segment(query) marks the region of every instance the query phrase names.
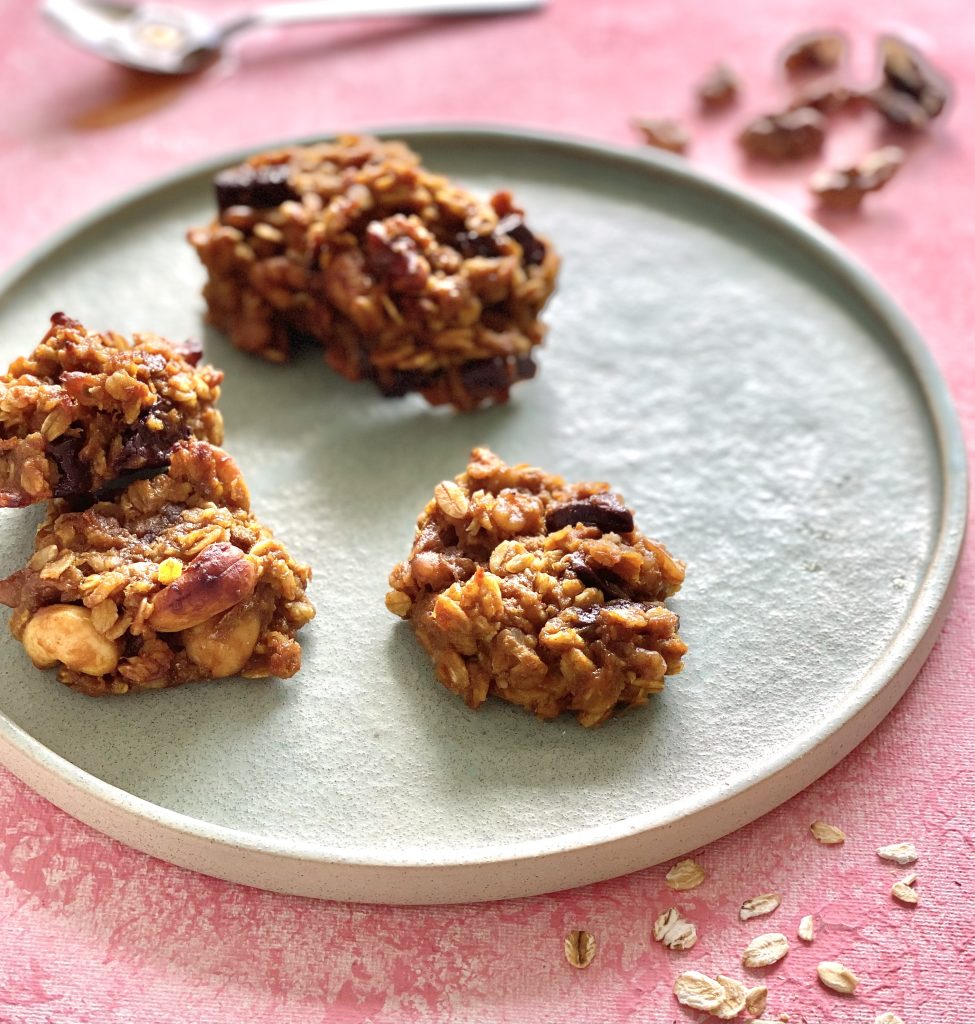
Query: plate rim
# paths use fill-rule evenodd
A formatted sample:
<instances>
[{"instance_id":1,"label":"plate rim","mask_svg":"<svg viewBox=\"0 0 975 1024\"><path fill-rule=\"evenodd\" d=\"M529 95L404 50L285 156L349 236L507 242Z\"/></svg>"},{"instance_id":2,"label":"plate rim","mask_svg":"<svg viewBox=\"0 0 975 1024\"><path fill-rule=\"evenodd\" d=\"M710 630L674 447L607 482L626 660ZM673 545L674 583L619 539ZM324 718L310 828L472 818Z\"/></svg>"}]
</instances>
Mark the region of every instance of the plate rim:
<instances>
[{"instance_id":1,"label":"plate rim","mask_svg":"<svg viewBox=\"0 0 975 1024\"><path fill-rule=\"evenodd\" d=\"M332 848L318 843L269 837L216 824L160 806L89 774L42 744L0 711L0 761L30 787L72 815L128 845L205 873L274 890L326 898L405 903L442 903L529 895L600 880L652 865L702 843L681 843L681 825L702 815L739 807L736 823L712 830L708 843L769 811L825 773L870 733L906 691L934 643L954 588L968 519L968 466L963 431L946 382L917 328L867 269L814 221L752 189L714 176L668 154L565 133L492 124L420 122L360 130L362 134L401 139L421 150L424 138L526 145L620 164L704 193L751 216L780 236L798 243L830 276L844 280L860 303L888 330L920 390L937 444L942 481L940 521L923 578L899 629L884 652L815 729L727 784L717 784L675 804L549 838L438 849L407 845L378 854L371 846ZM25 254L0 276L0 302L25 277L83 233L166 190L267 149L335 138L324 133L244 148L198 160L131 188L64 226ZM428 876L410 895L384 884L370 885L369 874L382 870ZM603 847L625 843L631 848L620 869L596 870L591 858ZM553 885L534 865L574 855L575 868ZM227 870L212 850L229 848L248 856L249 870ZM641 860L639 839L649 840L650 833L672 834L668 855L647 851ZM758 800L741 816L751 790L777 779L782 781L774 798ZM472 871L504 867L502 883L477 879L478 896L469 883ZM288 878L296 863L316 868L315 878ZM444 883L434 878L451 868L469 880ZM330 885L329 868L343 876Z\"/></svg>"}]
</instances>

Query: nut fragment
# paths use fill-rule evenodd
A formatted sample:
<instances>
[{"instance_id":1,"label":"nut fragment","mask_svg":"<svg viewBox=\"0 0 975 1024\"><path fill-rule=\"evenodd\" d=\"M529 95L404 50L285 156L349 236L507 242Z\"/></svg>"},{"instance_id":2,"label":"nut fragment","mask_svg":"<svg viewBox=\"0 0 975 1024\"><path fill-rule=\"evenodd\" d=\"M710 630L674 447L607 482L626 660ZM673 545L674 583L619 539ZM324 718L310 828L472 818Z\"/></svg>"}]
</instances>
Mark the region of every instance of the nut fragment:
<instances>
[{"instance_id":1,"label":"nut fragment","mask_svg":"<svg viewBox=\"0 0 975 1024\"><path fill-rule=\"evenodd\" d=\"M209 545L193 559L179 577L156 595L148 621L152 628L160 632L174 632L188 629L206 621L237 604L252 594L257 582L258 573L256 564L233 544L221 542Z\"/></svg>"},{"instance_id":2,"label":"nut fragment","mask_svg":"<svg viewBox=\"0 0 975 1024\"><path fill-rule=\"evenodd\" d=\"M750 968L767 967L783 959L789 952L789 943L786 937L780 933L767 933L757 937L750 941L743 951L741 959L744 966Z\"/></svg>"},{"instance_id":3,"label":"nut fragment","mask_svg":"<svg viewBox=\"0 0 975 1024\"><path fill-rule=\"evenodd\" d=\"M690 140L688 132L679 121L667 118L637 119L633 122L634 127L642 136L644 141L647 145L677 154L684 154L689 146Z\"/></svg>"},{"instance_id":4,"label":"nut fragment","mask_svg":"<svg viewBox=\"0 0 975 1024\"><path fill-rule=\"evenodd\" d=\"M250 658L260 636L262 624L259 614L253 609L241 610L236 608L186 630L182 635L186 652L194 663L207 671L212 678L222 678L238 674Z\"/></svg>"},{"instance_id":5,"label":"nut fragment","mask_svg":"<svg viewBox=\"0 0 975 1024\"><path fill-rule=\"evenodd\" d=\"M881 68L883 80L881 85L868 94L876 109L895 126L922 129L943 112L952 91L948 81L917 48L898 37L889 35L881 38L880 45Z\"/></svg>"},{"instance_id":6,"label":"nut fragment","mask_svg":"<svg viewBox=\"0 0 975 1024\"><path fill-rule=\"evenodd\" d=\"M564 941L565 958L573 966L580 969L587 968L593 961L596 951L596 943L592 934L582 929L568 932Z\"/></svg>"},{"instance_id":7,"label":"nut fragment","mask_svg":"<svg viewBox=\"0 0 975 1024\"><path fill-rule=\"evenodd\" d=\"M689 971L683 973L676 978L673 989L675 996L680 1004L691 1008L711 1013L724 1003L726 996L724 986L717 981L697 971Z\"/></svg>"},{"instance_id":8,"label":"nut fragment","mask_svg":"<svg viewBox=\"0 0 975 1024\"><path fill-rule=\"evenodd\" d=\"M867 193L880 190L895 176L903 164L906 157L904 150L895 146L888 146L867 154L858 164L838 170L825 169L815 173L809 181L810 190L824 207L849 210L858 208Z\"/></svg>"},{"instance_id":9,"label":"nut fragment","mask_svg":"<svg viewBox=\"0 0 975 1024\"><path fill-rule=\"evenodd\" d=\"M96 677L110 673L116 668L120 655L117 644L99 633L93 624L91 610L78 605L56 604L40 608L26 624L22 638L24 648L37 668L50 668L59 662L77 672Z\"/></svg>"},{"instance_id":10,"label":"nut fragment","mask_svg":"<svg viewBox=\"0 0 975 1024\"><path fill-rule=\"evenodd\" d=\"M724 1020L729 1020L735 1018L746 1008L746 990L744 985L736 980L719 974L716 979L723 989L724 997L718 1007L711 1011L712 1015Z\"/></svg>"},{"instance_id":11,"label":"nut fragment","mask_svg":"<svg viewBox=\"0 0 975 1024\"><path fill-rule=\"evenodd\" d=\"M875 1018L874 1024L905 1024L902 1018L892 1012L888 1011L883 1013L882 1013Z\"/></svg>"},{"instance_id":12,"label":"nut fragment","mask_svg":"<svg viewBox=\"0 0 975 1024\"><path fill-rule=\"evenodd\" d=\"M876 852L881 859L894 862L902 866L914 863L918 860L918 854L915 845L910 842L900 842L878 848Z\"/></svg>"},{"instance_id":13,"label":"nut fragment","mask_svg":"<svg viewBox=\"0 0 975 1024\"><path fill-rule=\"evenodd\" d=\"M746 126L740 134L738 140L741 147L749 156L772 161L781 161L799 159L816 154L821 150L825 136L826 120L820 112L810 107L800 107L780 113L759 117Z\"/></svg>"},{"instance_id":14,"label":"nut fragment","mask_svg":"<svg viewBox=\"0 0 975 1024\"><path fill-rule=\"evenodd\" d=\"M742 903L739 913L740 920L745 921L755 917L767 915L777 909L781 902L781 896L777 893L767 893L747 900Z\"/></svg>"},{"instance_id":15,"label":"nut fragment","mask_svg":"<svg viewBox=\"0 0 975 1024\"><path fill-rule=\"evenodd\" d=\"M730 67L723 63L719 63L709 72L696 88L696 95L702 111L706 113L711 113L725 109L733 104L738 98L740 83L738 77Z\"/></svg>"},{"instance_id":16,"label":"nut fragment","mask_svg":"<svg viewBox=\"0 0 975 1024\"><path fill-rule=\"evenodd\" d=\"M437 484L434 493L436 502L441 511L448 517L456 519L462 519L466 516L469 509L469 502L467 496L461 488L454 482L445 480Z\"/></svg>"},{"instance_id":17,"label":"nut fragment","mask_svg":"<svg viewBox=\"0 0 975 1024\"><path fill-rule=\"evenodd\" d=\"M806 915L800 920L797 931L798 937L805 942L812 942L814 938L814 919L812 915Z\"/></svg>"},{"instance_id":18,"label":"nut fragment","mask_svg":"<svg viewBox=\"0 0 975 1024\"><path fill-rule=\"evenodd\" d=\"M653 930L654 938L668 948L675 950L687 950L693 947L697 941L697 935L696 926L682 917L677 908L670 908L659 915L654 923Z\"/></svg>"},{"instance_id":19,"label":"nut fragment","mask_svg":"<svg viewBox=\"0 0 975 1024\"><path fill-rule=\"evenodd\" d=\"M842 60L847 49L847 37L837 30L818 30L798 36L788 44L783 54L782 63L787 73L794 76L821 72L834 69Z\"/></svg>"},{"instance_id":20,"label":"nut fragment","mask_svg":"<svg viewBox=\"0 0 975 1024\"><path fill-rule=\"evenodd\" d=\"M820 820L816 820L810 827L810 831L816 840L824 845L838 845L844 843L846 839L845 833L837 827Z\"/></svg>"},{"instance_id":21,"label":"nut fragment","mask_svg":"<svg viewBox=\"0 0 975 1024\"><path fill-rule=\"evenodd\" d=\"M665 881L669 888L676 891L684 891L696 888L704 882L706 876L703 868L692 859L685 859L674 865L666 874Z\"/></svg>"},{"instance_id":22,"label":"nut fragment","mask_svg":"<svg viewBox=\"0 0 975 1024\"><path fill-rule=\"evenodd\" d=\"M826 961L818 963L817 972L820 982L826 987L840 994L852 994L860 983L860 979L851 971L842 964L834 961Z\"/></svg>"},{"instance_id":23,"label":"nut fragment","mask_svg":"<svg viewBox=\"0 0 975 1024\"><path fill-rule=\"evenodd\" d=\"M901 903L909 905L916 905L919 898L917 892L913 887L917 879L917 874L912 872L903 879L897 882L892 886L891 895Z\"/></svg>"},{"instance_id":24,"label":"nut fragment","mask_svg":"<svg viewBox=\"0 0 975 1024\"><path fill-rule=\"evenodd\" d=\"M748 990L746 994L745 1007L748 1013L754 1017L759 1017L766 1010L768 991L767 987L763 985L754 987Z\"/></svg>"}]
</instances>

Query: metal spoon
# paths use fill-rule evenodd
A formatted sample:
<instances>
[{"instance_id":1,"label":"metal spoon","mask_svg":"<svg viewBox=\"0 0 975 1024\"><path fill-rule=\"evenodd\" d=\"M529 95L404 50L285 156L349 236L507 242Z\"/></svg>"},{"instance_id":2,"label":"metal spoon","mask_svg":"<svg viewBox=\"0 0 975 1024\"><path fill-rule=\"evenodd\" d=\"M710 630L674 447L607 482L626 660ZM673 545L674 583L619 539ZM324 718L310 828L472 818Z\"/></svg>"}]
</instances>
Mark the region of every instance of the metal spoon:
<instances>
[{"instance_id":1,"label":"metal spoon","mask_svg":"<svg viewBox=\"0 0 975 1024\"><path fill-rule=\"evenodd\" d=\"M52 24L77 45L113 62L144 71L170 75L188 74L199 70L217 60L230 37L247 29L338 19L390 16L436 16L498 14L532 10L544 6L547 0L307 0L303 2L271 4L217 23L199 12L168 5L126 3L109 0L44 0L42 11Z\"/></svg>"}]
</instances>

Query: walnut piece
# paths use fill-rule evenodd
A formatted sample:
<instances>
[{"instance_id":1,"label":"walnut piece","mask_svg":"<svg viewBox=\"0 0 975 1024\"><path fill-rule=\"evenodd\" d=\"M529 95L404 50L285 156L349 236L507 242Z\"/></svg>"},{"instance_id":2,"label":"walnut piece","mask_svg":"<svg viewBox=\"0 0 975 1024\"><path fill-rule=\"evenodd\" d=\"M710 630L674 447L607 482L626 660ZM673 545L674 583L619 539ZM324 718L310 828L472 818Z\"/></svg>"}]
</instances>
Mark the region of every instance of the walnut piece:
<instances>
[{"instance_id":1,"label":"walnut piece","mask_svg":"<svg viewBox=\"0 0 975 1024\"><path fill-rule=\"evenodd\" d=\"M196 626L209 620L244 600L254 591L258 574L256 565L246 557L243 551L231 543L224 542L213 544L203 550L193 559L179 577L159 592L154 599L148 622L157 632L176 632Z\"/></svg>"}]
</instances>

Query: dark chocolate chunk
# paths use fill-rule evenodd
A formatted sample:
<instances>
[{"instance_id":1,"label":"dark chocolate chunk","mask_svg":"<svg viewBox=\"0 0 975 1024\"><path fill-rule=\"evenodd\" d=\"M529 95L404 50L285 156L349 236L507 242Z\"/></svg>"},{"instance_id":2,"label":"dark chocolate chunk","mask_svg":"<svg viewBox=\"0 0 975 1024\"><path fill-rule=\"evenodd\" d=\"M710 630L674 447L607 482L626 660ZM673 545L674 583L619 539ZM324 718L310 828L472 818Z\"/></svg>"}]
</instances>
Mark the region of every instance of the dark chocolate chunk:
<instances>
[{"instance_id":1,"label":"dark chocolate chunk","mask_svg":"<svg viewBox=\"0 0 975 1024\"><path fill-rule=\"evenodd\" d=\"M216 198L219 209L224 210L234 206L246 206L254 208L267 208L277 206L288 200L295 200L300 197L289 182L290 170L287 164L253 165L245 163L218 173L214 179Z\"/></svg>"},{"instance_id":2,"label":"dark chocolate chunk","mask_svg":"<svg viewBox=\"0 0 975 1024\"><path fill-rule=\"evenodd\" d=\"M561 503L551 508L546 515L546 527L548 532L554 532L571 525L580 524L593 526L605 533L627 534L634 529L633 515L613 494L607 493L594 494L586 499Z\"/></svg>"},{"instance_id":3,"label":"dark chocolate chunk","mask_svg":"<svg viewBox=\"0 0 975 1024\"><path fill-rule=\"evenodd\" d=\"M466 259L477 257L490 258L497 258L500 254L500 249L496 237L492 234L480 234L470 231L457 233L453 240L453 247Z\"/></svg>"},{"instance_id":4,"label":"dark chocolate chunk","mask_svg":"<svg viewBox=\"0 0 975 1024\"><path fill-rule=\"evenodd\" d=\"M189 437L190 431L187 425L177 417L174 421L164 415L172 407L160 399L149 409L140 414L134 423L124 429L122 436L122 445L119 457L113 468L114 472L122 472L164 466L168 460L169 454L176 443ZM149 417L162 418L163 429L152 429L148 424Z\"/></svg>"},{"instance_id":5,"label":"dark chocolate chunk","mask_svg":"<svg viewBox=\"0 0 975 1024\"><path fill-rule=\"evenodd\" d=\"M89 467L81 461L80 452L84 442L80 437L62 436L50 443L48 450L58 469L58 479L53 488L53 495L60 498L85 493L91 490L91 477Z\"/></svg>"},{"instance_id":6,"label":"dark chocolate chunk","mask_svg":"<svg viewBox=\"0 0 975 1024\"><path fill-rule=\"evenodd\" d=\"M567 568L576 575L579 580L588 587L594 587L602 591L606 599L618 598L625 599L628 595L625 587L625 583L619 576L603 566L595 565L590 562L578 551L569 556Z\"/></svg>"},{"instance_id":7,"label":"dark chocolate chunk","mask_svg":"<svg viewBox=\"0 0 975 1024\"><path fill-rule=\"evenodd\" d=\"M522 262L527 266L542 264L546 254L545 245L530 230L525 224L521 217L514 213L503 218L498 224L496 229L497 233L510 237L520 245L523 251L523 257Z\"/></svg>"}]
</instances>

